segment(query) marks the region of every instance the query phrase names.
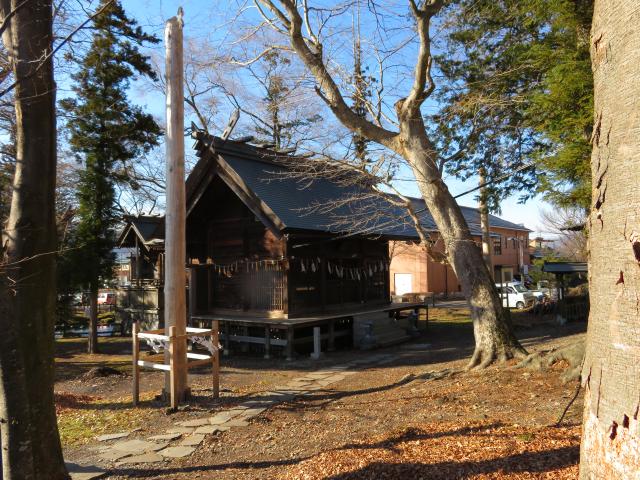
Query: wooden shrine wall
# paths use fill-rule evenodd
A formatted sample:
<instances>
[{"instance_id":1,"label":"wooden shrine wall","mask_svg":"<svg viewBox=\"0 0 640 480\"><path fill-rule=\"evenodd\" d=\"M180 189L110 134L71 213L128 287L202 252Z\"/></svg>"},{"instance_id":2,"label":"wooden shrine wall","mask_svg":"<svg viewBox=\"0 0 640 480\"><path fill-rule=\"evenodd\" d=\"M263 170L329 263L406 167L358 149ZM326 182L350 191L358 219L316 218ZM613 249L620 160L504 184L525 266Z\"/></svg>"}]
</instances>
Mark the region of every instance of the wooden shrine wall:
<instances>
[{"instance_id":1,"label":"wooden shrine wall","mask_svg":"<svg viewBox=\"0 0 640 480\"><path fill-rule=\"evenodd\" d=\"M290 317L315 312L327 312L366 305L380 305L389 303L389 272L388 241L357 238L346 238L340 239L323 236L298 236L290 235L287 248L289 263L288 292Z\"/></svg>"},{"instance_id":2,"label":"wooden shrine wall","mask_svg":"<svg viewBox=\"0 0 640 480\"><path fill-rule=\"evenodd\" d=\"M230 309L244 312L248 311L265 312L285 310L285 274L283 270L284 241L269 230L262 223L220 179L216 177L187 219L187 258L196 259L202 264L210 262L209 266L197 269L197 311L211 311L215 309Z\"/></svg>"}]
</instances>

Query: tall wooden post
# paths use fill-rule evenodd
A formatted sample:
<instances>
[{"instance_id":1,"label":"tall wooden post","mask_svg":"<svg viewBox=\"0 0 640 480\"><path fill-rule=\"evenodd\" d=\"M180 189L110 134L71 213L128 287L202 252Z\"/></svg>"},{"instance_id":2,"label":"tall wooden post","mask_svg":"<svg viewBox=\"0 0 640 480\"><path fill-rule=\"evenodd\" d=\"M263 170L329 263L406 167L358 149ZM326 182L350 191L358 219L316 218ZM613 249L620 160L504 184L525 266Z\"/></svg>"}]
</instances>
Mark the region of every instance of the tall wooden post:
<instances>
[{"instance_id":1,"label":"tall wooden post","mask_svg":"<svg viewBox=\"0 0 640 480\"><path fill-rule=\"evenodd\" d=\"M184 336L186 332L186 251L185 228L186 211L185 194L184 149L183 62L183 11L180 7L177 17L173 17L167 21L165 29L166 61L166 87L167 91L166 104L166 189L165 276L164 293L165 303L165 332L174 327L176 338L171 361L173 368L174 386L170 385L170 375L165 376L165 391L174 394L177 402L184 401L187 391L186 339Z\"/></svg>"}]
</instances>

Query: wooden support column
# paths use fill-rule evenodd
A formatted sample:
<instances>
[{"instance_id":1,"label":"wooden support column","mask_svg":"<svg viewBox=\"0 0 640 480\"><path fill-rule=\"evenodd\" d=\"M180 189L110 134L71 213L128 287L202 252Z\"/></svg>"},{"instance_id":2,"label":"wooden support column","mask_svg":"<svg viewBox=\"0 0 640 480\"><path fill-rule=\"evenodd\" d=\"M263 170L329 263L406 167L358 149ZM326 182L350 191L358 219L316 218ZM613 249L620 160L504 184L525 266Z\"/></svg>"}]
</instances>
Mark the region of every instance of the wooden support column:
<instances>
[{"instance_id":1,"label":"wooden support column","mask_svg":"<svg viewBox=\"0 0 640 480\"><path fill-rule=\"evenodd\" d=\"M265 340L264 342L265 346L265 350L264 359L270 359L270 351L271 343L270 332L270 328L267 324L267 326L265 326Z\"/></svg>"},{"instance_id":2,"label":"wooden support column","mask_svg":"<svg viewBox=\"0 0 640 480\"><path fill-rule=\"evenodd\" d=\"M328 325L328 346L327 351L331 352L336 350L335 349L335 321L334 319L330 319Z\"/></svg>"},{"instance_id":3,"label":"wooden support column","mask_svg":"<svg viewBox=\"0 0 640 480\"><path fill-rule=\"evenodd\" d=\"M428 304L425 303L425 331L429 330L428 329L429 319L429 308Z\"/></svg>"},{"instance_id":4,"label":"wooden support column","mask_svg":"<svg viewBox=\"0 0 640 480\"><path fill-rule=\"evenodd\" d=\"M132 377L132 392L133 406L137 406L139 401L139 368L138 364L139 352L138 324L138 322L133 322L132 327L132 360L133 364Z\"/></svg>"},{"instance_id":5,"label":"wooden support column","mask_svg":"<svg viewBox=\"0 0 640 480\"><path fill-rule=\"evenodd\" d=\"M212 266L207 266L207 313L211 312L213 311L214 285L214 271Z\"/></svg>"},{"instance_id":6,"label":"wooden support column","mask_svg":"<svg viewBox=\"0 0 640 480\"><path fill-rule=\"evenodd\" d=\"M225 325L225 330L224 349L224 355L225 357L230 355L230 322L226 321L224 325Z\"/></svg>"},{"instance_id":7,"label":"wooden support column","mask_svg":"<svg viewBox=\"0 0 640 480\"><path fill-rule=\"evenodd\" d=\"M240 343L240 349L242 353L247 353L249 350L249 346L248 342L244 341ZM242 335L242 336L247 337L249 336L249 328L245 325L241 327Z\"/></svg>"},{"instance_id":8,"label":"wooden support column","mask_svg":"<svg viewBox=\"0 0 640 480\"><path fill-rule=\"evenodd\" d=\"M286 360L289 361L293 360L294 346L294 331L293 327L287 327L286 334L287 339L286 350Z\"/></svg>"},{"instance_id":9,"label":"wooden support column","mask_svg":"<svg viewBox=\"0 0 640 480\"><path fill-rule=\"evenodd\" d=\"M290 291L291 283L289 280L289 276L291 273L291 267L288 255L288 248L289 236L285 235L283 238L283 256L284 260L282 263L283 274L282 275L282 308L285 319L289 317L290 310L290 303L292 296Z\"/></svg>"},{"instance_id":10,"label":"wooden support column","mask_svg":"<svg viewBox=\"0 0 640 480\"><path fill-rule=\"evenodd\" d=\"M193 326L193 316L198 313L197 302L197 271L196 267L190 267L189 272L189 324Z\"/></svg>"},{"instance_id":11,"label":"wooden support column","mask_svg":"<svg viewBox=\"0 0 640 480\"><path fill-rule=\"evenodd\" d=\"M324 312L326 311L327 299L327 263L326 256L324 252L324 245L323 247L323 251L321 259L321 286L320 284L321 292L321 311Z\"/></svg>"},{"instance_id":12,"label":"wooden support column","mask_svg":"<svg viewBox=\"0 0 640 480\"><path fill-rule=\"evenodd\" d=\"M212 352L212 363L213 385L212 384L213 396L215 398L219 398L220 384L220 363L219 340L219 320L212 320L212 331L211 340L214 347L214 352Z\"/></svg>"},{"instance_id":13,"label":"wooden support column","mask_svg":"<svg viewBox=\"0 0 640 480\"><path fill-rule=\"evenodd\" d=\"M166 61L166 124L166 194L165 237L165 283L164 287L165 305L165 331L173 332L174 338L171 344L169 355L172 369L165 380L165 390L170 389L172 408L177 407L178 403L185 400L187 394L186 325L186 252L185 229L186 207L185 198L184 140L183 56L183 28L182 11L180 7L177 17L173 17L167 21L165 29Z\"/></svg>"},{"instance_id":14,"label":"wooden support column","mask_svg":"<svg viewBox=\"0 0 640 480\"><path fill-rule=\"evenodd\" d=\"M320 359L322 355L321 348L321 327L316 325L313 329L313 347L314 349L312 355L311 353L311 358L316 360Z\"/></svg>"},{"instance_id":15,"label":"wooden support column","mask_svg":"<svg viewBox=\"0 0 640 480\"><path fill-rule=\"evenodd\" d=\"M139 239L136 233L135 238L135 248L136 252L135 261L135 278L138 282L139 281L141 277L141 260L139 240Z\"/></svg>"}]
</instances>

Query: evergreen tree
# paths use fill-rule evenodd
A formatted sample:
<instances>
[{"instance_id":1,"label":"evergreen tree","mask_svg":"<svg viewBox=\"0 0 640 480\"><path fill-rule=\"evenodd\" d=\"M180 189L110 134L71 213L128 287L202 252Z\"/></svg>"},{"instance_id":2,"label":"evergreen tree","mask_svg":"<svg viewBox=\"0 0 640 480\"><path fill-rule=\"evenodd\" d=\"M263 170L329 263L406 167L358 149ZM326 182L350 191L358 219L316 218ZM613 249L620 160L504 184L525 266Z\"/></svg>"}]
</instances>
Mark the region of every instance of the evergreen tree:
<instances>
[{"instance_id":1,"label":"evergreen tree","mask_svg":"<svg viewBox=\"0 0 640 480\"><path fill-rule=\"evenodd\" d=\"M354 70L352 80L354 88L354 92L352 98L353 102L352 107L354 112L360 117L365 118L367 113L366 106L366 100L369 95L367 81L363 72L360 30L360 6L357 2L356 9L356 17L354 20L354 43L353 47L354 63ZM367 138L357 133L353 133L353 142L355 157L361 165L367 164Z\"/></svg>"},{"instance_id":2,"label":"evergreen tree","mask_svg":"<svg viewBox=\"0 0 640 480\"><path fill-rule=\"evenodd\" d=\"M160 42L157 37L144 33L134 20L128 18L119 2L114 2L95 21L95 32L89 49L82 61L80 71L73 76L75 98L64 100L61 105L71 116L68 125L71 149L84 162L85 168L80 174L78 189L78 221L74 261L79 282L90 290L90 320L89 353L95 353L97 348L97 294L101 283L112 277L114 259L112 252L115 245L114 229L117 222L115 195L117 183L128 181L127 171L131 169L130 162L156 145L161 131L151 115L144 113L141 108L130 103L126 95L130 81L140 74L155 80L156 76L147 57L138 50L143 44Z\"/></svg>"},{"instance_id":3,"label":"evergreen tree","mask_svg":"<svg viewBox=\"0 0 640 480\"><path fill-rule=\"evenodd\" d=\"M487 181L512 173L507 179L491 188L492 209L496 210L498 199L517 190L524 190L523 200L535 192L541 192L547 200L563 206L588 207L590 195L589 155L593 107L593 84L589 53L589 34L594 0L533 0L529 2L514 0L454 0L443 15L447 19L445 40L437 63L446 79L439 94L444 106L436 117L441 148L450 155L461 146L462 154L455 156L446 166L450 173L465 178L476 174L481 168L485 168ZM536 168L520 171L516 169L533 162Z\"/></svg>"}]
</instances>

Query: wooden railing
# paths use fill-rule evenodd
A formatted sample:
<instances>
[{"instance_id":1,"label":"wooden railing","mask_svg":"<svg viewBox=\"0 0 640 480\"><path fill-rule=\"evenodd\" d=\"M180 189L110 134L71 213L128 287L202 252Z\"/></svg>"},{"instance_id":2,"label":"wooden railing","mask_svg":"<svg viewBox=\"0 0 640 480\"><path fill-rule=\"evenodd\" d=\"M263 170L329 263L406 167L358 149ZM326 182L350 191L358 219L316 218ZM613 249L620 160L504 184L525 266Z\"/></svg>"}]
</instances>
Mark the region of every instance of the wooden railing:
<instances>
[{"instance_id":1,"label":"wooden railing","mask_svg":"<svg viewBox=\"0 0 640 480\"><path fill-rule=\"evenodd\" d=\"M185 335L177 335L175 326L169 327L169 335L165 334L165 329L161 329L139 332L137 322L133 323L132 334L133 350L132 348L133 376L132 394L134 407L139 403L139 374L140 367L170 372L170 403L172 408L178 408L178 391L174 372L186 363L186 369L211 363L213 380L212 388L214 398L219 398L219 374L220 370L219 355L219 321L212 321L212 329L187 327ZM156 362L140 360L140 338L169 352L168 358L169 364L165 363L167 358L161 362ZM179 358L176 354L176 342L192 340L192 343L208 344L210 355L192 352L186 352L186 358ZM209 341L194 339L203 339L209 336Z\"/></svg>"}]
</instances>

